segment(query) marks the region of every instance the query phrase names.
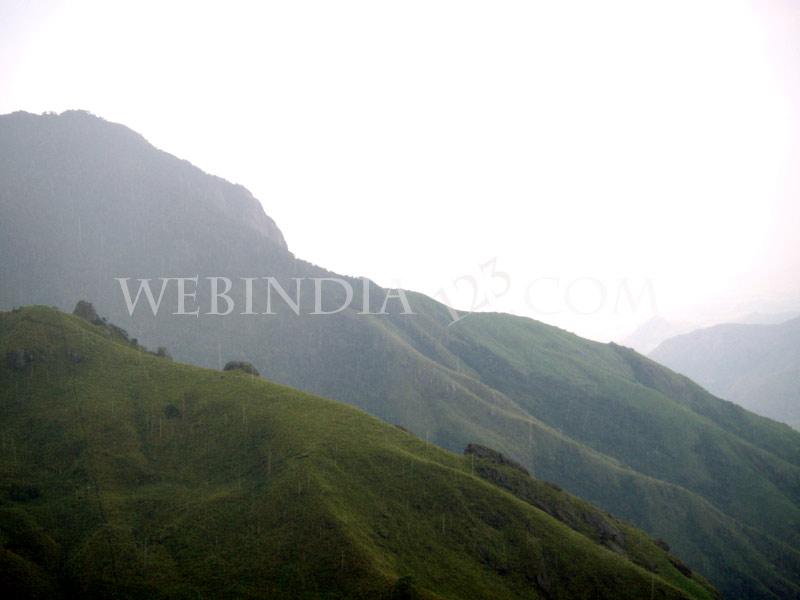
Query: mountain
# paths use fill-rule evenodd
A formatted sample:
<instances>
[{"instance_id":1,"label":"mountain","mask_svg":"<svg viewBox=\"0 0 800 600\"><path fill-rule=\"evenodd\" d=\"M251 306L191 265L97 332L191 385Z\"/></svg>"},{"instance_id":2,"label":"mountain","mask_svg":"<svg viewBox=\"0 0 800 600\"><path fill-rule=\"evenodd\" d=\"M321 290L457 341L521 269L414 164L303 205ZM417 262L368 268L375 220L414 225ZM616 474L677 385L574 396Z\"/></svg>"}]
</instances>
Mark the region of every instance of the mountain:
<instances>
[{"instance_id":1,"label":"mountain","mask_svg":"<svg viewBox=\"0 0 800 600\"><path fill-rule=\"evenodd\" d=\"M650 319L639 326L630 334L621 341L622 345L630 347L643 354L648 354L653 351L657 346L665 340L680 334L686 333L696 328L690 323L681 321L677 322L668 320L659 316Z\"/></svg>"},{"instance_id":2,"label":"mountain","mask_svg":"<svg viewBox=\"0 0 800 600\"><path fill-rule=\"evenodd\" d=\"M694 323L686 321L673 321L660 316L656 316L643 323L621 341L622 345L631 347L641 354L649 355L660 345L668 339L689 333L699 329L719 324L719 320L710 321L706 318ZM797 312L760 312L756 311L738 315L725 321L732 323L753 324L778 324L800 316Z\"/></svg>"},{"instance_id":3,"label":"mountain","mask_svg":"<svg viewBox=\"0 0 800 600\"><path fill-rule=\"evenodd\" d=\"M408 292L405 298L415 314L405 314L402 299L364 279L344 278L293 256L271 219L260 213L250 194L151 146L138 134L78 110L58 115L13 114L0 117L0 300L0 307L39 303L70 309L83 298L150 347L165 346L179 360L217 369L230 360L249 361L270 380L354 405L386 421L405 427L426 441L459 453L470 442L495 448L533 473L665 540L686 565L708 577L728 597L767 598L800 597L800 433L712 396L694 383L623 347L596 343L529 319L498 314L457 314L426 296ZM161 310L154 315L143 299L131 315L118 278L127 278L134 297L138 278L151 278L157 297L161 278L198 277L197 297L181 295L174 278L165 284ZM331 278L350 284L357 302L334 314L315 315L316 283ZM233 314L213 315L208 277L230 277ZM345 288L328 280L319 308L334 312L347 298ZM271 277L296 298L300 311L273 292L271 314L239 314L265 312L270 283L260 277ZM247 311L247 289L242 278L252 279L254 311ZM189 310L178 311L181 296Z\"/></svg>"},{"instance_id":4,"label":"mountain","mask_svg":"<svg viewBox=\"0 0 800 600\"><path fill-rule=\"evenodd\" d=\"M730 400L754 412L800 429L800 317L777 324L722 324L666 340L650 355L653 359L693 379L716 395Z\"/></svg>"},{"instance_id":5,"label":"mountain","mask_svg":"<svg viewBox=\"0 0 800 600\"><path fill-rule=\"evenodd\" d=\"M220 372L182 365L152 355L120 336L112 325L92 324L40 306L0 314L2 437L4 448L0 465L0 585L9 598L192 598L610 598L715 599L715 589L667 551L663 543L535 478L487 447L470 446L467 456L453 455L351 407L302 393L241 372Z\"/></svg>"}]
</instances>

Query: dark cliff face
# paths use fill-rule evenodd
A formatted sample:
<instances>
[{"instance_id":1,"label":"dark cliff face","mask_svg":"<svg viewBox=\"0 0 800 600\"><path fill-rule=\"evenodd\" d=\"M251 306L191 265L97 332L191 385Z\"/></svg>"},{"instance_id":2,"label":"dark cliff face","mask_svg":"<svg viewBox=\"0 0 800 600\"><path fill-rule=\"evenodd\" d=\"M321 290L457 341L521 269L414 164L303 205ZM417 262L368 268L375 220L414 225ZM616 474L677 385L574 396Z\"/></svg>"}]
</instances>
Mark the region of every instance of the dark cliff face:
<instances>
[{"instance_id":1,"label":"dark cliff face","mask_svg":"<svg viewBox=\"0 0 800 600\"><path fill-rule=\"evenodd\" d=\"M120 323L128 317L115 277L146 278L196 276L262 276L284 271L295 262L278 227L248 190L204 171L152 146L142 136L122 125L111 123L82 111L69 111L62 114L34 115L20 112L0 117L0 256L9 258L0 262L0 305L11 306L29 303L55 305L68 310L79 299L88 299ZM151 323L135 333L144 339L161 326ZM124 324L132 330L136 329L130 321Z\"/></svg>"},{"instance_id":2,"label":"dark cliff face","mask_svg":"<svg viewBox=\"0 0 800 600\"><path fill-rule=\"evenodd\" d=\"M188 224L212 221L234 224L256 232L282 250L288 251L282 232L250 192L242 186L208 174L187 162L155 148L140 135L122 125L111 123L84 111L68 111L59 115L51 114L37 115L21 112L0 116L0 167L4 182L0 195L6 207L28 212L28 216L41 219L61 219L59 225L78 240L84 235L94 235L99 228L111 239L126 239L121 228L145 225L160 230L173 211L179 210ZM69 214L49 214L35 209L53 206L52 194L61 195L60 204ZM128 221L118 219L121 211ZM176 232L164 229L165 235Z\"/></svg>"}]
</instances>

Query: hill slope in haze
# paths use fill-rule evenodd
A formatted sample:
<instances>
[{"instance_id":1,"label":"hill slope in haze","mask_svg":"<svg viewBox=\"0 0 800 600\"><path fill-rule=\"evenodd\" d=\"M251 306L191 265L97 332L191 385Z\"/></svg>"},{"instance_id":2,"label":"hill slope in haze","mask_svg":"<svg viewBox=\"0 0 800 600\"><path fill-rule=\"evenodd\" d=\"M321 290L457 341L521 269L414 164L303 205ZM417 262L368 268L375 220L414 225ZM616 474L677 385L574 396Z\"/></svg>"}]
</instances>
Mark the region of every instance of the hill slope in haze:
<instances>
[{"instance_id":1,"label":"hill slope in haze","mask_svg":"<svg viewBox=\"0 0 800 600\"><path fill-rule=\"evenodd\" d=\"M643 323L621 341L622 345L634 348L636 351L646 355L656 348L663 340L691 331L697 327L691 323L680 321L681 322L670 321L658 315Z\"/></svg>"},{"instance_id":2,"label":"hill slope in haze","mask_svg":"<svg viewBox=\"0 0 800 600\"><path fill-rule=\"evenodd\" d=\"M487 449L460 458L350 407L308 395L243 373L211 371L172 363L115 338L113 329L88 323L43 307L0 314L0 352L6 359L0 368L0 435L4 449L0 464L0 587L15 597L412 598L715 598L714 589L645 534L573 497L535 480Z\"/></svg>"},{"instance_id":3,"label":"hill slope in haze","mask_svg":"<svg viewBox=\"0 0 800 600\"><path fill-rule=\"evenodd\" d=\"M493 314L473 314L454 323L448 308L420 294L407 294L415 315L402 315L396 298L386 315L364 314L360 303L330 316L296 315L287 303L275 299L272 315L239 315L245 306L241 284L230 291L238 310L226 317L176 315L177 288L168 286L156 317L142 304L130 317L116 277L275 277L292 293L296 279L336 275L296 258L286 247L281 234L248 193L150 146L135 133L82 112L41 116L19 113L0 118L0 307L38 303L70 309L83 298L151 347L165 345L179 360L219 368L226 360L248 360L269 379L357 406L389 422L402 425L432 443L457 452L472 442L495 448L526 466L530 471L666 540L677 555L731 597L766 598L800 597L800 433L716 398L690 381L623 347L595 343L529 319ZM343 291L332 285L324 296L324 309L340 307ZM379 312L386 291L371 285L370 312ZM256 312L265 311L265 281L255 281ZM210 309L209 287L202 286L196 298L203 314ZM301 285L299 304L313 307L314 288ZM356 299L361 299L365 280L350 279Z\"/></svg>"},{"instance_id":4,"label":"hill slope in haze","mask_svg":"<svg viewBox=\"0 0 800 600\"><path fill-rule=\"evenodd\" d=\"M725 324L698 330L666 340L650 354L653 359L693 379L716 395L732 401L752 411L800 429L800 317L777 324Z\"/></svg>"}]
</instances>

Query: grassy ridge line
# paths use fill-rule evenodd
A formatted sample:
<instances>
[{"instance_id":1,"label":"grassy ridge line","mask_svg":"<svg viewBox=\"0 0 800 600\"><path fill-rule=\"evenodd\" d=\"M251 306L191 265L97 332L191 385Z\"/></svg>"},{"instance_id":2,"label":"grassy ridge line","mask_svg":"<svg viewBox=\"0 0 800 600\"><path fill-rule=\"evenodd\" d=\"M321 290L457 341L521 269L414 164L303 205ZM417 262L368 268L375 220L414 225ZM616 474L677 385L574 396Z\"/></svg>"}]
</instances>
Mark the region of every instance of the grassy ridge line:
<instances>
[{"instance_id":1,"label":"grassy ridge line","mask_svg":"<svg viewBox=\"0 0 800 600\"><path fill-rule=\"evenodd\" d=\"M450 373L441 366L425 369L434 350L424 355L407 341L400 345L418 363L410 369L415 392L427 398L427 404L418 411L408 406L406 412L386 412L384 406L403 407L405 402L393 397L380 405L367 404L365 408L391 421L407 424L422 437L455 451L476 440L500 449L524 462L538 475L558 482L571 491L646 528L650 533L668 540L682 558L717 582L730 581L728 591L734 596L782 598L799 594L794 574L800 573L795 551L762 531L747 526L724 514L704 498L678 485L641 474L610 456L604 456L566 436L567 431L558 431L528 415L516 417L518 410L508 412L498 408L507 402L491 402L504 394L478 381L471 381L467 376L478 373L454 359L457 370ZM382 382L392 393L408 388L409 380ZM618 356L611 354L605 359L627 372L627 368ZM461 384L453 381L463 382L470 392L465 394ZM686 414L684 407L676 407L678 414ZM471 314L463 323L480 316ZM635 385L650 395L655 392ZM554 340L565 332L554 332ZM553 328L533 323L549 331Z\"/></svg>"},{"instance_id":2,"label":"grassy ridge line","mask_svg":"<svg viewBox=\"0 0 800 600\"><path fill-rule=\"evenodd\" d=\"M635 563L648 570L663 573L674 573L676 568L684 574L692 571L678 559L665 552L658 552L656 547L669 550L667 544L661 540L655 541L631 525L599 510L584 500L570 495L554 484L534 479L519 465L510 463L503 457L494 451L478 447L477 452L471 445L465 452L471 460L471 470L482 478L522 500L540 509L600 544L626 556ZM700 588L711 590L710 584L701 577L695 575L690 579L676 577L673 583L691 593L697 593Z\"/></svg>"},{"instance_id":3,"label":"grassy ridge line","mask_svg":"<svg viewBox=\"0 0 800 600\"><path fill-rule=\"evenodd\" d=\"M607 455L600 461L593 459L602 456L573 441L581 438L572 428L577 420L574 411L565 411L563 423L547 412L529 408L532 414L542 417L552 425L540 427L537 418L500 419L495 415L471 415L467 418L456 417L463 410L456 402L449 414L451 429L469 432L460 436L438 437L436 442L456 451L472 440L480 440L517 458L539 475L558 482L571 491L632 521L652 534L667 539L682 557L721 584L733 596L781 598L800 596L797 580L800 574L797 550L760 529L749 526L723 513L707 499L679 485L646 475ZM512 316L473 314L447 329L449 333L421 345L430 349L446 344L456 354L470 358L452 344L461 329L470 329L472 323L480 322L491 330L480 336L481 346L497 335L499 351L511 354L517 360L533 353L523 364L535 363L538 355L556 353L558 365L574 365L569 378L562 373L558 381L561 387L576 376L580 382L599 370L614 378L624 377L624 385L655 398L672 412L707 428L709 415L695 413L633 379L631 367L613 346L593 343L543 324ZM487 373L468 361L456 369L461 374L472 373L494 389L508 390L519 370L502 369L503 363L495 361ZM797 528L777 513L757 516L772 520L772 529L785 539L791 539ZM623 415L617 415L618 424L627 424L626 436L638 431L629 422L629 415L637 415L641 408L630 404ZM508 322L516 335L526 341L521 350L513 343L508 343L507 332L490 319ZM630 455L646 457L653 449L683 443L679 435ZM699 401L706 406L729 406L701 390ZM780 430L792 434L776 445L787 453L796 434L781 425ZM528 381L520 386L516 404L524 403L532 391ZM580 346L586 360L575 360L572 347L564 348L563 340ZM767 421L768 427L754 428L749 437L767 436L775 424ZM558 389L542 403L551 409L560 405ZM773 492L751 496L750 507L760 506ZM740 449L749 447L756 458L764 455L745 441L735 443ZM430 335L406 324L409 337ZM579 392L581 397L592 399L590 382ZM545 339L531 339L529 330L542 330ZM783 499L784 506L796 513L796 505ZM763 481L763 474L755 473L752 481ZM767 463L786 464L772 457ZM624 453L618 457L628 462L632 459ZM429 349L431 356L442 351ZM728 414L729 421L739 411ZM407 323L398 318L396 325ZM658 372L667 370L653 365Z\"/></svg>"},{"instance_id":4,"label":"grassy ridge line","mask_svg":"<svg viewBox=\"0 0 800 600\"><path fill-rule=\"evenodd\" d=\"M737 531L739 525L710 511L708 504L682 490L671 488L666 484L644 479L632 472L617 469L609 473L603 462L586 462L586 450L573 442L567 447L575 457L575 461L564 457L564 439L544 430L534 430L535 445L532 450L529 443L531 432L529 423L520 421L509 437L499 440L498 447L505 449L511 438L518 439L517 448L531 450L538 471L545 471L549 460L555 469L569 466L561 472L574 479L571 489L585 493L586 497L601 504L608 503L608 497L592 495L593 490L600 489L616 498L624 497L632 500L618 512L647 525L649 530L669 540L681 556L688 558L691 565L703 572L714 572L721 562L713 559L731 548L739 548L746 560L736 565L745 572L756 572L762 577L771 576L774 570L752 547L763 547L766 542L772 548L778 547L762 540L757 543L751 542L752 532L746 535ZM687 514L694 517L700 525L691 529L696 534L689 538L690 545L687 552L686 543L674 543L681 535L681 525L685 523ZM770 589L778 589L784 597L783 590L795 588L785 583L779 573L775 576L781 587L758 587L758 583L748 585L749 594L756 589L768 596ZM668 515L667 519L653 520L654 514ZM461 448L471 440L467 438L454 447ZM781 557L779 551L771 554Z\"/></svg>"},{"instance_id":5,"label":"grassy ridge line","mask_svg":"<svg viewBox=\"0 0 800 600\"><path fill-rule=\"evenodd\" d=\"M746 440L739 438L705 416L658 390L635 380L614 375L608 366L617 362L622 370L630 370L629 364L611 346L589 345L601 358L573 356L558 346L553 350L542 350L548 343L534 338L543 327L525 326L526 320L512 317L487 319L480 315L474 315L455 326L462 340L483 350L471 353L469 362L491 386L504 392L531 413L575 439L599 451L624 461L637 471L680 485L703 495L724 511L742 521L761 528L792 545L800 544L800 468ZM492 365L502 360L509 367L500 373L496 367L489 369L487 350L492 353ZM573 369L567 374L554 370L559 365ZM582 413L592 415L591 419L575 418Z\"/></svg>"},{"instance_id":6,"label":"grassy ridge line","mask_svg":"<svg viewBox=\"0 0 800 600\"><path fill-rule=\"evenodd\" d=\"M400 574L412 574L422 597L523 597L534 593L560 596L640 597L654 590L660 597L683 598L691 595L534 508L472 475L463 460L354 409L243 375L215 372L168 362L103 338L92 326L39 307L0 317L2 348L33 348L40 357L29 372L14 374L3 388L3 438L15 440L14 461L3 460L1 484L38 485L42 496L25 502L3 502L1 508L24 511L65 553L70 584L86 595L100 595L115 589L129 596L169 593L180 597L200 588L219 597L256 596L268 592L274 597L371 597L389 592ZM79 482L97 481L107 515L103 520ZM109 539L119 555L120 570L115 576L109 563ZM183 411L178 419L162 418L170 404ZM71 400L69 373L74 372L79 401ZM84 421L85 439L75 421L76 413ZM68 344L65 348L60 327L66 328ZM80 354L76 365L63 359Z\"/></svg>"},{"instance_id":7,"label":"grassy ridge line","mask_svg":"<svg viewBox=\"0 0 800 600\"><path fill-rule=\"evenodd\" d=\"M615 350L629 363L634 378L645 385L658 390L689 406L695 412L709 418L728 431L774 454L795 465L800 465L800 435L787 425L753 413L732 402L718 398L710 394L692 380L624 347L615 346Z\"/></svg>"}]
</instances>

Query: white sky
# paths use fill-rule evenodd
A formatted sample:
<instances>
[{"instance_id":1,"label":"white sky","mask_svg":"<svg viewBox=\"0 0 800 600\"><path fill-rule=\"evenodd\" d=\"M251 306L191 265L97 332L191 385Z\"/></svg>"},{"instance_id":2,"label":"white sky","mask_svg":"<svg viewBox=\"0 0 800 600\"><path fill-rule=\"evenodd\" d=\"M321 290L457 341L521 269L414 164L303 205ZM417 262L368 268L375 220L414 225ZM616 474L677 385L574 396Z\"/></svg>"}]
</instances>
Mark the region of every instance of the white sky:
<instances>
[{"instance_id":1,"label":"white sky","mask_svg":"<svg viewBox=\"0 0 800 600\"><path fill-rule=\"evenodd\" d=\"M480 275L480 265L496 257L496 268L510 276L511 288L487 307L532 316L598 339L617 338L654 313L648 301L635 310L615 304L621 278L636 292L650 279L659 311L666 316L731 315L738 311L784 309L800 297L800 246L796 234L800 215L800 2L719 0L540 2L182 2L35 2L0 0L0 112L84 109L137 130L157 146L252 190L281 228L296 255L340 272L434 294L442 289L459 308L471 306L470 281L453 282L458 276L476 276L481 297L488 287L503 292L503 281ZM533 284L533 307L525 298Z\"/></svg>"}]
</instances>

